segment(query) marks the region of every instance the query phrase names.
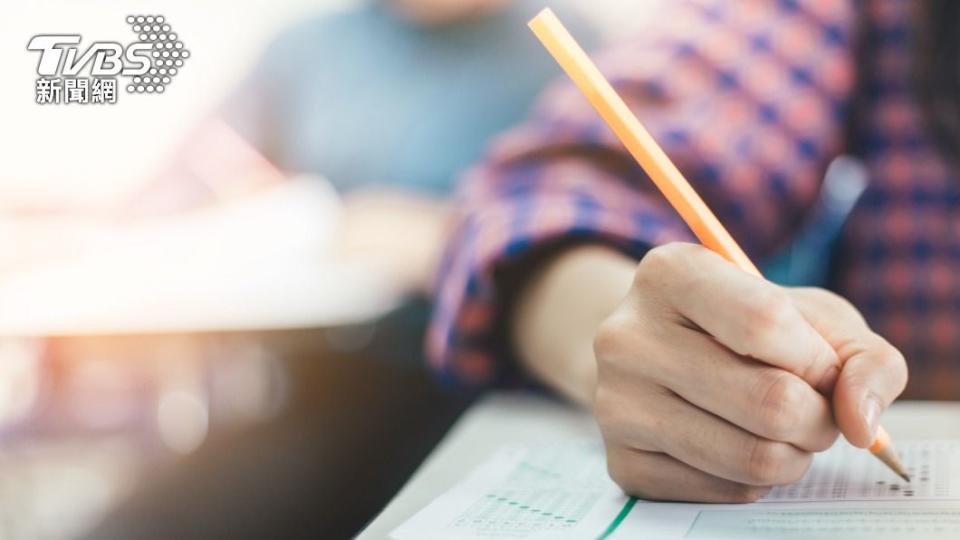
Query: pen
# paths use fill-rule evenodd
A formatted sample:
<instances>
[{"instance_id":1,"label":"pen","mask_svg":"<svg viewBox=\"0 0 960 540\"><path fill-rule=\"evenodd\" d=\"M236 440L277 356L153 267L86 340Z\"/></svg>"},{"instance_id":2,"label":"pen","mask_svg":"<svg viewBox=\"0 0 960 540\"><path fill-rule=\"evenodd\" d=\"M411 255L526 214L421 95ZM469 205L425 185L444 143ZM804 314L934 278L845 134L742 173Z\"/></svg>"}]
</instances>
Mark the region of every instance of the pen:
<instances>
[{"instance_id":1,"label":"pen","mask_svg":"<svg viewBox=\"0 0 960 540\"><path fill-rule=\"evenodd\" d=\"M529 27L593 106L704 246L719 254L745 272L762 278L761 273L715 216L650 134L629 109L626 104L551 10L547 7L529 22ZM869 450L899 476L909 482L909 478L886 430L880 426L876 438Z\"/></svg>"}]
</instances>

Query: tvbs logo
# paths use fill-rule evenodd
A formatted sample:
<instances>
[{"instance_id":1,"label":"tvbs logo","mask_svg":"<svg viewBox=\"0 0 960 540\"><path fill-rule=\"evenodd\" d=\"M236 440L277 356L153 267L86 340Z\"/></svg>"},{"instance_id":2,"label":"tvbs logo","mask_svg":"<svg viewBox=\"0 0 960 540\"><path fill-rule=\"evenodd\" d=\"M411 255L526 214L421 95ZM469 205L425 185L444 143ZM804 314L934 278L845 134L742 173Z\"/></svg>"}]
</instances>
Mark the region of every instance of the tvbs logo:
<instances>
[{"instance_id":1,"label":"tvbs logo","mask_svg":"<svg viewBox=\"0 0 960 540\"><path fill-rule=\"evenodd\" d=\"M183 43L162 16L131 15L125 19L139 39L126 45L110 41L97 41L82 49L80 34L46 34L33 36L26 48L40 54L37 70L39 77L36 82L36 102L40 104L60 104L117 103L118 77L124 77L127 93L163 93L190 55Z\"/></svg>"}]
</instances>

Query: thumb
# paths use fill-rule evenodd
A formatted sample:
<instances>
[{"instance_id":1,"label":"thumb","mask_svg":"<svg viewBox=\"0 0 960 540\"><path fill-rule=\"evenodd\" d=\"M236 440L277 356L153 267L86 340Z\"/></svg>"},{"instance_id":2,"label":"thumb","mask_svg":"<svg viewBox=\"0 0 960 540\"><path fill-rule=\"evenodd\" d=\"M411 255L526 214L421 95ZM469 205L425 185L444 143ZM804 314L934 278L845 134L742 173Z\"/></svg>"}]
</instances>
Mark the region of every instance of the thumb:
<instances>
[{"instance_id":1,"label":"thumb","mask_svg":"<svg viewBox=\"0 0 960 540\"><path fill-rule=\"evenodd\" d=\"M902 354L879 336L873 335L867 344L862 347L846 360L841 370L833 395L834 414L838 425L847 440L855 446L863 448L869 447L875 440L882 413L903 390L907 380L907 367Z\"/></svg>"}]
</instances>

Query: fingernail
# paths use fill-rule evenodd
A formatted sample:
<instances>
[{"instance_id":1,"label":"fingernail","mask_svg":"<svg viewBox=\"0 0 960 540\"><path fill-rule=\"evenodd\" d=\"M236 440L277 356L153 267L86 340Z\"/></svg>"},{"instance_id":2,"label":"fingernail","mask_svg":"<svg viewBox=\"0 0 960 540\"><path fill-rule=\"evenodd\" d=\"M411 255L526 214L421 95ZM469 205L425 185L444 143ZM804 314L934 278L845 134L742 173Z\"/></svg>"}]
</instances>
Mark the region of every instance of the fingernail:
<instances>
[{"instance_id":1,"label":"fingernail","mask_svg":"<svg viewBox=\"0 0 960 540\"><path fill-rule=\"evenodd\" d=\"M871 440L875 439L879 424L882 411L882 405L878 398L869 393L863 400L860 408L866 424L870 433Z\"/></svg>"}]
</instances>

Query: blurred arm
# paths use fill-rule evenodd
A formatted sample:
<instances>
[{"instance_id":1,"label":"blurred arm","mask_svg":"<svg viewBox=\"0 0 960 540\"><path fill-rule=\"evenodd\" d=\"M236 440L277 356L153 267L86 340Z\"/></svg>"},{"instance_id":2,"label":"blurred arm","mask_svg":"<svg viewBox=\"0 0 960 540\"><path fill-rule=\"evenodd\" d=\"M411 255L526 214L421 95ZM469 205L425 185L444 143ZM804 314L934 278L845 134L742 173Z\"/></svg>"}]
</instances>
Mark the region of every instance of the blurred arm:
<instances>
[{"instance_id":1,"label":"blurred arm","mask_svg":"<svg viewBox=\"0 0 960 540\"><path fill-rule=\"evenodd\" d=\"M851 52L854 16L851 4L801 1L795 9L774 9L770 2L754 1L732 5L716 0L669 2L656 17L659 25L597 57L600 68L750 256L760 261L792 234L815 199L826 164L843 148L843 128L854 71ZM438 305L427 341L432 363L447 380L468 384L503 384L524 379L507 333L519 293L514 283L531 283L515 272L537 273L549 245L571 240L608 246L636 261L653 246L676 240L692 240L691 234L576 89L564 81L550 89L527 122L496 142L486 163L467 174L462 188L462 218L447 252L437 291ZM571 297L555 317L570 317L575 310L606 310L606 302L585 295L582 299ZM518 343L526 364L542 377L552 359L538 357L547 349ZM584 323L570 319L550 322L557 328ZM799 36L809 38L801 47L790 40Z\"/></svg>"},{"instance_id":2,"label":"blurred arm","mask_svg":"<svg viewBox=\"0 0 960 540\"><path fill-rule=\"evenodd\" d=\"M511 331L518 356L528 370L539 379L577 403L587 406L591 403L596 382L596 366L593 353L593 339L600 324L624 298L632 281L637 261L615 250L599 246L588 245L570 249L542 265L523 290L517 301Z\"/></svg>"}]
</instances>

